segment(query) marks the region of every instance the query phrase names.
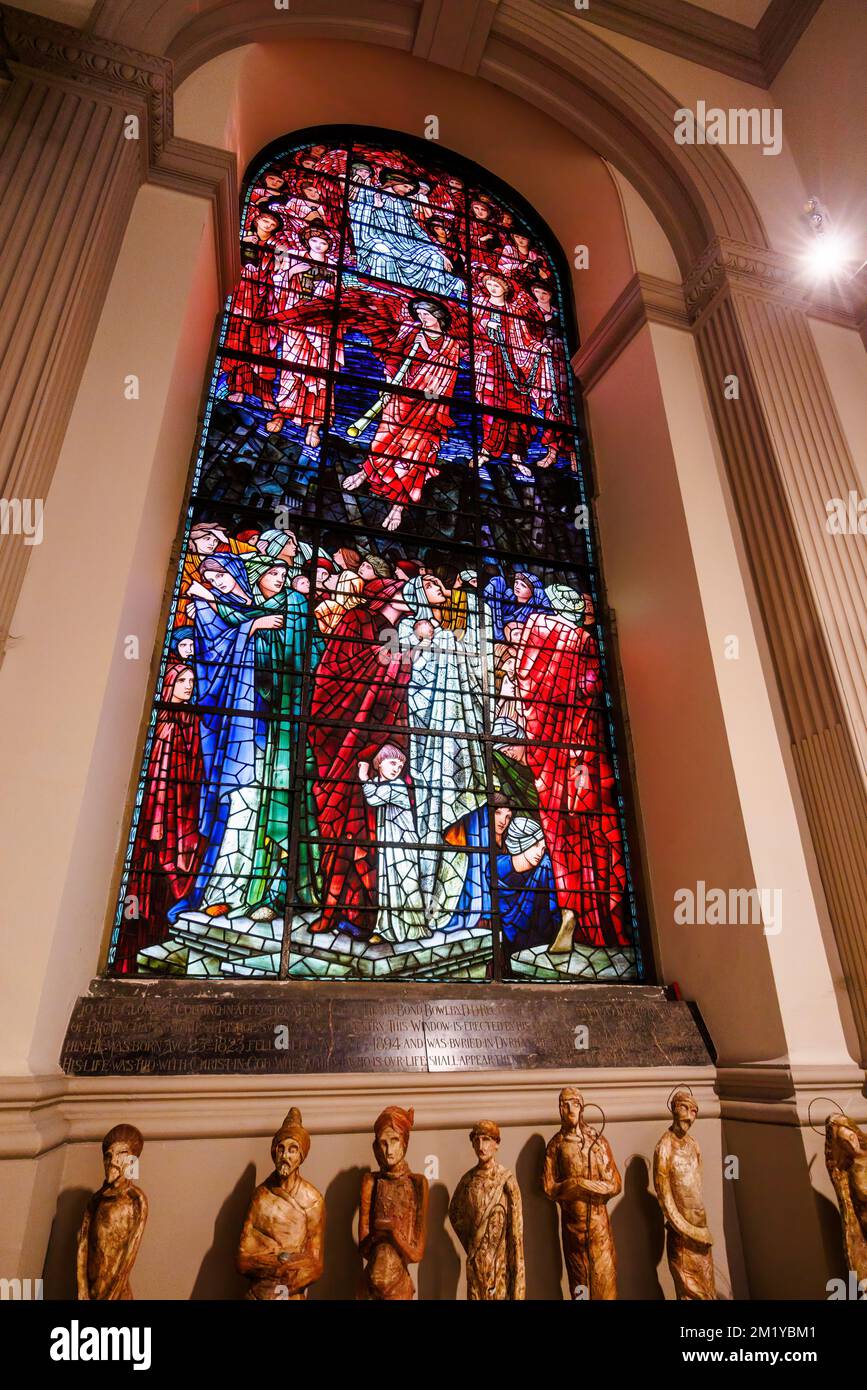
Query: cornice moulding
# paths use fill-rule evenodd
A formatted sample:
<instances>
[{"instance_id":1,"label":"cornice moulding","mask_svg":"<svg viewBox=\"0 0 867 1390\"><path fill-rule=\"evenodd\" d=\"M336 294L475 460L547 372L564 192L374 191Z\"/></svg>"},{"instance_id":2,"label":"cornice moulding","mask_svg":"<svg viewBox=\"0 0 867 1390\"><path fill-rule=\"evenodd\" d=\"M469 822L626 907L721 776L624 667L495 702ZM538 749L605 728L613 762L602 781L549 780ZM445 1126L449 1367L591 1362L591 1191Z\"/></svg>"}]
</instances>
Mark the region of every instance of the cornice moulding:
<instances>
[{"instance_id":1,"label":"cornice moulding","mask_svg":"<svg viewBox=\"0 0 867 1390\"><path fill-rule=\"evenodd\" d=\"M571 0L546 0L550 8L607 29L759 87L768 88L821 4L823 0L772 0L762 18L754 28L682 0L592 0L586 10L576 11Z\"/></svg>"},{"instance_id":2,"label":"cornice moulding","mask_svg":"<svg viewBox=\"0 0 867 1390\"><path fill-rule=\"evenodd\" d=\"M571 364L585 391L589 391L608 370L645 323L657 323L687 331L696 328L717 301L717 297L731 288L802 310L806 314L859 332L865 326L841 295L819 295L806 284L793 259L767 249L719 239L712 242L682 286L651 275L636 273L574 356Z\"/></svg>"},{"instance_id":3,"label":"cornice moulding","mask_svg":"<svg viewBox=\"0 0 867 1390\"><path fill-rule=\"evenodd\" d=\"M820 1095L837 1102L857 1123L867 1120L864 1070L852 1065L791 1066L784 1062L721 1067L514 1071L434 1074L400 1073L285 1076L212 1076L71 1078L62 1075L0 1079L0 1159L35 1159L66 1143L96 1143L117 1119L118 1109L145 1128L149 1139L175 1140L269 1136L290 1103L301 1104L308 1129L315 1134L369 1133L372 1117L394 1098L396 1088L416 1106L416 1131L467 1128L486 1109L496 1113L503 1127L555 1127L557 1091L564 1085L577 1083L589 1101L603 1098L609 1123L666 1122L668 1097L674 1083L690 1085L700 1104L702 1120L729 1119L796 1127L807 1126L810 1102Z\"/></svg>"},{"instance_id":4,"label":"cornice moulding","mask_svg":"<svg viewBox=\"0 0 867 1390\"><path fill-rule=\"evenodd\" d=\"M12 75L19 71L51 75L56 80L84 87L134 112L144 109L147 115L146 128L148 159L153 160L163 148L171 129L172 115L172 66L168 59L134 49L8 5L0 5L0 18L9 55L7 62Z\"/></svg>"},{"instance_id":5,"label":"cornice moulding","mask_svg":"<svg viewBox=\"0 0 867 1390\"><path fill-rule=\"evenodd\" d=\"M584 390L588 392L608 370L640 329L647 323L654 322L689 331L690 322L685 308L681 286L653 276L636 273L588 338L572 358L572 367Z\"/></svg>"},{"instance_id":6,"label":"cornice moulding","mask_svg":"<svg viewBox=\"0 0 867 1390\"><path fill-rule=\"evenodd\" d=\"M36 73L69 90L92 93L128 112L142 115L145 125L143 177L154 184L212 200L222 292L228 295L240 274L236 159L230 152L173 136L173 63L168 60L6 5L0 5L0 17L11 74Z\"/></svg>"},{"instance_id":7,"label":"cornice moulding","mask_svg":"<svg viewBox=\"0 0 867 1390\"><path fill-rule=\"evenodd\" d=\"M721 237L711 242L683 283L687 314L692 324L698 324L721 291L731 288L763 298L776 300L818 318L858 331L863 311L842 291L833 286L825 287L811 285L796 258L769 249Z\"/></svg>"},{"instance_id":8,"label":"cornice moulding","mask_svg":"<svg viewBox=\"0 0 867 1390\"><path fill-rule=\"evenodd\" d=\"M145 1128L149 1139L231 1138L272 1135L276 1123L292 1103L301 1105L307 1127L316 1134L368 1133L373 1118L399 1092L416 1107L415 1131L465 1128L489 1109L503 1126L557 1126L557 1094L562 1086L579 1084L588 1101L603 1096L608 1123L664 1121L667 1099L675 1082L691 1085L707 1119L719 1116L714 1067L614 1068L456 1073L404 1073L280 1076L213 1076L72 1078L65 1076L0 1080L0 1158L36 1158L64 1143L98 1142L116 1120L119 1105L128 1117Z\"/></svg>"},{"instance_id":9,"label":"cornice moulding","mask_svg":"<svg viewBox=\"0 0 867 1390\"><path fill-rule=\"evenodd\" d=\"M195 196L209 198L212 202L221 292L224 296L230 294L240 275L237 162L235 156L229 151L170 136L151 164L148 174L149 182Z\"/></svg>"},{"instance_id":10,"label":"cornice moulding","mask_svg":"<svg viewBox=\"0 0 867 1390\"><path fill-rule=\"evenodd\" d=\"M814 1103L822 1098L836 1103L858 1124L867 1120L867 1099L865 1095L865 1071L856 1064L836 1066L777 1063L772 1062L726 1066L717 1068L717 1090L723 1119L803 1128L811 1122L820 1128L827 1108Z\"/></svg>"}]
</instances>

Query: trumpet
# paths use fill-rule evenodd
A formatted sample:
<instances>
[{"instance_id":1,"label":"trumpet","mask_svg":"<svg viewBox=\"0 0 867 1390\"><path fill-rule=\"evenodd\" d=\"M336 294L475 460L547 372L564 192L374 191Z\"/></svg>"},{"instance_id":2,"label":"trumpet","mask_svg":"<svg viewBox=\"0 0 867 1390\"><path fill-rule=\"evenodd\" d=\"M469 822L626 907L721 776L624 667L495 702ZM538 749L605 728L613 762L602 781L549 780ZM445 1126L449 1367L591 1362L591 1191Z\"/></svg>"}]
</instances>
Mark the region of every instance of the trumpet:
<instances>
[{"instance_id":1,"label":"trumpet","mask_svg":"<svg viewBox=\"0 0 867 1390\"><path fill-rule=\"evenodd\" d=\"M355 438L364 432L369 425L382 410L386 401L386 395L382 394L374 403L359 419L347 427L347 437Z\"/></svg>"}]
</instances>

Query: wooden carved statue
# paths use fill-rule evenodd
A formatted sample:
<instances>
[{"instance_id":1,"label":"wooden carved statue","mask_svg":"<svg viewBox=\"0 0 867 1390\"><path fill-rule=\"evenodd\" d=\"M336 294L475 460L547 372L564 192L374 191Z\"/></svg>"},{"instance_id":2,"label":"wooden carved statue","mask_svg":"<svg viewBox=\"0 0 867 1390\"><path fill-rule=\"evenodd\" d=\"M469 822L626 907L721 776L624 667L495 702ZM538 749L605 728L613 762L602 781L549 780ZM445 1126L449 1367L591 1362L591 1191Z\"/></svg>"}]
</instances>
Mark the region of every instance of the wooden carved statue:
<instances>
[{"instance_id":1,"label":"wooden carved statue","mask_svg":"<svg viewBox=\"0 0 867 1390\"><path fill-rule=\"evenodd\" d=\"M90 1197L77 1238L77 1287L79 1300L102 1301L133 1300L129 1280L147 1219L148 1207L146 1196L133 1180L138 1177L138 1160L143 1148L143 1137L135 1126L121 1124L109 1131L103 1139L102 1148L105 1180L101 1188Z\"/></svg>"},{"instance_id":2,"label":"wooden carved statue","mask_svg":"<svg viewBox=\"0 0 867 1390\"><path fill-rule=\"evenodd\" d=\"M584 1100L576 1088L568 1087L561 1091L559 1099L561 1129L549 1142L544 1163L543 1184L545 1195L560 1206L563 1254L572 1299L617 1300L616 1255L607 1208L609 1200L620 1193L622 1184L608 1141L583 1120Z\"/></svg>"},{"instance_id":3,"label":"wooden carved statue","mask_svg":"<svg viewBox=\"0 0 867 1390\"><path fill-rule=\"evenodd\" d=\"M466 1253L467 1299L488 1301L521 1300L525 1298L525 1277L521 1196L514 1174L499 1164L496 1157L501 1137L498 1125L492 1121L480 1121L471 1129L469 1137L477 1156L478 1164L461 1178L449 1205L449 1217Z\"/></svg>"},{"instance_id":4,"label":"wooden carved statue","mask_svg":"<svg viewBox=\"0 0 867 1390\"><path fill-rule=\"evenodd\" d=\"M833 1114L827 1118L825 1129L825 1158L827 1169L836 1193L842 1223L844 1250L848 1269L854 1272L859 1283L867 1280L867 1134L854 1122L843 1114Z\"/></svg>"},{"instance_id":5,"label":"wooden carved statue","mask_svg":"<svg viewBox=\"0 0 867 1390\"><path fill-rule=\"evenodd\" d=\"M240 1237L236 1260L238 1271L252 1282L245 1298L264 1301L301 1300L307 1298L307 1290L323 1273L323 1250L325 1219L324 1199L319 1191L301 1176L300 1167L310 1151L310 1135L302 1124L300 1111L292 1107L272 1140L271 1151L275 1171L254 1191Z\"/></svg>"},{"instance_id":6,"label":"wooden carved statue","mask_svg":"<svg viewBox=\"0 0 867 1390\"><path fill-rule=\"evenodd\" d=\"M374 1125L375 1138L373 1146L380 1172L367 1172L362 1179L359 1226L359 1250L366 1263L358 1298L372 1300L411 1300L416 1292L407 1267L421 1260L424 1254L427 1222L428 1184L425 1177L411 1172L406 1157L409 1135L413 1126L414 1112L390 1105L378 1117Z\"/></svg>"},{"instance_id":7,"label":"wooden carved statue","mask_svg":"<svg viewBox=\"0 0 867 1390\"><path fill-rule=\"evenodd\" d=\"M689 1132L698 1114L698 1104L689 1090L676 1090L668 1104L674 1121L660 1139L654 1151L653 1173L654 1188L665 1220L667 1257L678 1300L715 1300L716 1294L712 1253L713 1238L708 1228L702 1195L702 1163L699 1145Z\"/></svg>"}]
</instances>

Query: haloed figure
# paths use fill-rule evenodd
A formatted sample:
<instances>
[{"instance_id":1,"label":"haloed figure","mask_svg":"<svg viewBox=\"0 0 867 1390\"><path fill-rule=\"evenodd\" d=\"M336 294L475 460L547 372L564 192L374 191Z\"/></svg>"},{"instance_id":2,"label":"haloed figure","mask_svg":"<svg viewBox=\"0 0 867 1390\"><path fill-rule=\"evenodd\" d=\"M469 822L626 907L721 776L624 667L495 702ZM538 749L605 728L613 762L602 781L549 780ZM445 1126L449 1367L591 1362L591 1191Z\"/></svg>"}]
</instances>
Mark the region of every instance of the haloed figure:
<instances>
[{"instance_id":1,"label":"haloed figure","mask_svg":"<svg viewBox=\"0 0 867 1390\"><path fill-rule=\"evenodd\" d=\"M100 1189L90 1197L77 1238L77 1298L82 1301L128 1301L133 1299L129 1279L138 1251L148 1214L147 1197L134 1180L138 1175L138 1162L144 1142L140 1131L132 1125L120 1124L109 1131L103 1139L102 1148L105 1180Z\"/></svg>"},{"instance_id":2,"label":"haloed figure","mask_svg":"<svg viewBox=\"0 0 867 1390\"><path fill-rule=\"evenodd\" d=\"M608 1142L583 1120L585 1100L574 1087L561 1090L559 1101L561 1129L548 1143L544 1165L543 1188L546 1196L560 1206L563 1253L572 1299L617 1300L615 1248L607 1209L607 1202L621 1191L622 1182Z\"/></svg>"},{"instance_id":3,"label":"haloed figure","mask_svg":"<svg viewBox=\"0 0 867 1390\"><path fill-rule=\"evenodd\" d=\"M867 1134L852 1120L844 1114L832 1114L826 1122L825 1154L826 1166L837 1196L843 1230L844 1251L848 1269L854 1271L859 1281L867 1281Z\"/></svg>"},{"instance_id":4,"label":"haloed figure","mask_svg":"<svg viewBox=\"0 0 867 1390\"><path fill-rule=\"evenodd\" d=\"M380 1172L367 1172L362 1179L359 1227L359 1251L366 1262L359 1293L359 1299L382 1301L411 1301L416 1293L407 1265L418 1263L424 1255L427 1222L428 1184L425 1176L412 1173L406 1160L409 1135L413 1126L414 1112L390 1105L377 1118L374 1128L375 1138L373 1146Z\"/></svg>"},{"instance_id":5,"label":"haloed figure","mask_svg":"<svg viewBox=\"0 0 867 1390\"><path fill-rule=\"evenodd\" d=\"M466 1252L467 1300L495 1301L522 1300L525 1296L525 1277L521 1196L514 1174L497 1162L497 1153L500 1143L500 1131L496 1122L484 1120L475 1124L470 1132L470 1139L478 1160L477 1165L461 1178L449 1205L449 1218Z\"/></svg>"},{"instance_id":6,"label":"haloed figure","mask_svg":"<svg viewBox=\"0 0 867 1390\"><path fill-rule=\"evenodd\" d=\"M673 1123L660 1139L654 1152L653 1175L654 1188L665 1220L668 1261L678 1301L708 1301L716 1298L712 1252L713 1238L708 1228L703 1202L701 1153L698 1144L689 1132L698 1114L697 1103L689 1090L677 1090L670 1100Z\"/></svg>"}]
</instances>

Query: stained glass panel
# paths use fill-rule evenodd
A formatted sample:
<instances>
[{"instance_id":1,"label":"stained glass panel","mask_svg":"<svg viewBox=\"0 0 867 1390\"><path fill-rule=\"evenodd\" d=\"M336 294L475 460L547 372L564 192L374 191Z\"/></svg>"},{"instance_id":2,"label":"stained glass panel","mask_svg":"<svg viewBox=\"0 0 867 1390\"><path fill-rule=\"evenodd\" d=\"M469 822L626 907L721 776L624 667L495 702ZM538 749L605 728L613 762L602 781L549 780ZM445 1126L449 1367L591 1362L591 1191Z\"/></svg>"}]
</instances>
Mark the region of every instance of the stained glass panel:
<instances>
[{"instance_id":1,"label":"stained glass panel","mask_svg":"<svg viewBox=\"0 0 867 1390\"><path fill-rule=\"evenodd\" d=\"M437 153L378 134L354 140L343 136L270 148L251 173L241 215L241 271L223 318L126 855L108 966L115 974L449 981L640 979L642 967L588 501L580 423L568 364L569 344L560 257L527 210Z\"/></svg>"}]
</instances>

